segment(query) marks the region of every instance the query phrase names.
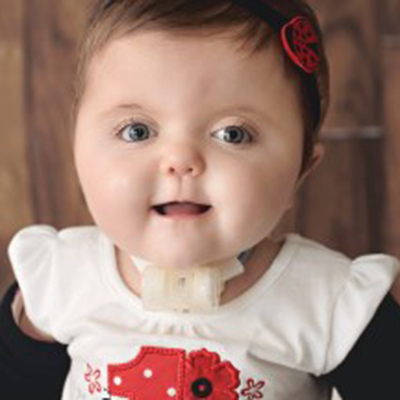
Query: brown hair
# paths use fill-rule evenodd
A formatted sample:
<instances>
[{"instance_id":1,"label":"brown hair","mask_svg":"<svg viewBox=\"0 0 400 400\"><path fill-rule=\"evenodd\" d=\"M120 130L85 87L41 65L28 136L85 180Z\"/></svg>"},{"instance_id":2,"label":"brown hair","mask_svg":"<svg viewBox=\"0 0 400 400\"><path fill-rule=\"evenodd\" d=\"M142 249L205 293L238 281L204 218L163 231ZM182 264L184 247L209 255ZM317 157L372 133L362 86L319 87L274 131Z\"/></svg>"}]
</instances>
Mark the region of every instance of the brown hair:
<instances>
[{"instance_id":1,"label":"brown hair","mask_svg":"<svg viewBox=\"0 0 400 400\"><path fill-rule=\"evenodd\" d=\"M138 30L168 31L177 35L182 34L206 35L229 32L235 28L236 35L232 35L232 39L243 44L243 48L250 46L250 55L261 51L267 48L271 42L270 37L279 46L284 54L284 65L286 73L297 82L299 100L301 105L304 124L304 137L303 158L300 175L306 170L311 160L314 145L318 140L319 131L326 114L329 102L329 70L322 39L322 34L314 11L302 0L256 0L265 1L286 17L291 18L299 15L306 16L311 22L320 39L322 61L317 73L318 88L321 98L321 118L318 126L314 126L315 114L303 74L286 55L277 34L273 32L267 23L236 4L233 0L116 0L112 1L98 0L92 0L88 10L86 31L81 46L75 90L74 117L85 88L85 81L88 65L95 54L101 50L112 39L123 36Z\"/></svg>"}]
</instances>

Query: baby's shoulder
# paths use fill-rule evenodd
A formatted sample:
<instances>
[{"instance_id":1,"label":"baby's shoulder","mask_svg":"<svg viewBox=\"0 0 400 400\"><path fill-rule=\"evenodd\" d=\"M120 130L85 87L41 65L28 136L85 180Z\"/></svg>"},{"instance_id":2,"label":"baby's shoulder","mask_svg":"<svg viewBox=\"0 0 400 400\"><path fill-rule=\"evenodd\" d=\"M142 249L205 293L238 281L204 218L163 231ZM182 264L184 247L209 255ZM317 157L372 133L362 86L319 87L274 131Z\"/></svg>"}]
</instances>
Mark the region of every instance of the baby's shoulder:
<instances>
[{"instance_id":1,"label":"baby's shoulder","mask_svg":"<svg viewBox=\"0 0 400 400\"><path fill-rule=\"evenodd\" d=\"M100 233L97 227L93 226L84 226L70 227L60 230L58 230L52 226L48 225L30 225L19 230L12 238L8 248L8 252L11 260L19 261L24 258L29 257L33 257L44 256L51 253L57 249L74 249L85 246L90 246L98 241Z\"/></svg>"},{"instance_id":2,"label":"baby's shoulder","mask_svg":"<svg viewBox=\"0 0 400 400\"><path fill-rule=\"evenodd\" d=\"M355 280L361 280L366 285L373 281L378 282L387 277L392 280L399 270L400 264L397 258L388 254L380 253L373 253L363 254L356 257L352 258L341 252L316 241L296 234L291 234L290 239L296 249L295 254L288 268L289 274L298 275L306 275L314 285L316 282L326 283L331 287L335 287L339 290L348 283Z\"/></svg>"},{"instance_id":3,"label":"baby's shoulder","mask_svg":"<svg viewBox=\"0 0 400 400\"><path fill-rule=\"evenodd\" d=\"M400 260L390 255L381 253L364 254L355 258L351 258L318 242L294 234L290 236L291 256L287 266L273 288L274 304L274 312L278 311L285 317L276 321L279 326L273 328L289 343L292 339L294 344L293 354L297 354L295 360L302 360L304 368L318 374L329 372L342 362L372 318L381 302L390 289L400 269ZM299 347L296 338L305 339Z\"/></svg>"},{"instance_id":4,"label":"baby's shoulder","mask_svg":"<svg viewBox=\"0 0 400 400\"><path fill-rule=\"evenodd\" d=\"M91 226L70 227L60 230L48 225L32 225L22 229L15 234L8 247L8 254L16 278L21 285L27 281L45 284L51 282L61 282L79 280L84 276L93 275L97 271L92 265L98 265L101 258L102 240L103 236L97 227Z\"/></svg>"},{"instance_id":5,"label":"baby's shoulder","mask_svg":"<svg viewBox=\"0 0 400 400\"><path fill-rule=\"evenodd\" d=\"M71 324L71 318L78 313L84 314L90 305L96 301L95 296L91 296L92 303L87 302L88 282L94 293L104 293L101 275L101 241L102 236L98 228L93 226L71 227L59 230L47 225L32 225L19 230L11 240L8 251L13 271L24 299L25 309L29 318L36 327L64 344L70 340L67 327Z\"/></svg>"},{"instance_id":6,"label":"baby's shoulder","mask_svg":"<svg viewBox=\"0 0 400 400\"><path fill-rule=\"evenodd\" d=\"M16 242L23 241L29 242L36 241L40 243L47 241L65 240L70 241L86 239L90 239L99 234L99 229L95 226L77 226L67 227L59 230L50 225L40 224L35 225L31 225L21 228L13 237L11 243L14 241Z\"/></svg>"}]
</instances>

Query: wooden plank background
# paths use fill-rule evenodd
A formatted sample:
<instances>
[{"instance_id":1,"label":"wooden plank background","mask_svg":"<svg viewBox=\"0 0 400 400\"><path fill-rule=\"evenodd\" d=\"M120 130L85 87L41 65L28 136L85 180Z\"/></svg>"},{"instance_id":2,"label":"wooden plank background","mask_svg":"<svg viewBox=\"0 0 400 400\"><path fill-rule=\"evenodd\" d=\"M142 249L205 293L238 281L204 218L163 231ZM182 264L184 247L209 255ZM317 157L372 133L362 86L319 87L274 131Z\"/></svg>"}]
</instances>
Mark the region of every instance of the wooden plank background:
<instances>
[{"instance_id":1,"label":"wooden plank background","mask_svg":"<svg viewBox=\"0 0 400 400\"><path fill-rule=\"evenodd\" d=\"M284 219L276 231L277 235L285 231L295 231L353 256L364 253L385 251L400 257L400 186L399 182L400 152L400 33L398 19L400 15L400 0L311 0L322 20L332 71L332 105L323 134L327 152L322 164L301 190L294 208ZM0 235L0 295L11 282L12 276L6 254L7 245L12 235L23 226L34 223L51 224L58 228L92 222L79 190L73 163L70 143L69 118L76 50L84 19L84 2L80 0L0 0L0 123L0 210L1 214Z\"/></svg>"}]
</instances>

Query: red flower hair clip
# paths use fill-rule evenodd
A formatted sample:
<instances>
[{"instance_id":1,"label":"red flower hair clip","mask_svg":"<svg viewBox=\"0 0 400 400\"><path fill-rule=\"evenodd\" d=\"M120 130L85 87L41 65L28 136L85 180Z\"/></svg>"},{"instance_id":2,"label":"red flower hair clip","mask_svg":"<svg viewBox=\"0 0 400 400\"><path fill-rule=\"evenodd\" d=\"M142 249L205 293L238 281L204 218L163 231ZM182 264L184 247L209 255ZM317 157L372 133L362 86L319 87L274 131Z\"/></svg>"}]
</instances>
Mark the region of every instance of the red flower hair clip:
<instances>
[{"instance_id":1,"label":"red flower hair clip","mask_svg":"<svg viewBox=\"0 0 400 400\"><path fill-rule=\"evenodd\" d=\"M293 19L282 27L281 31L281 40L286 52L293 62L306 72L310 74L316 72L321 62L321 55L318 36L310 21L304 17L298 16Z\"/></svg>"},{"instance_id":2,"label":"red flower hair clip","mask_svg":"<svg viewBox=\"0 0 400 400\"><path fill-rule=\"evenodd\" d=\"M317 32L310 19L305 16L300 15L290 18L282 14L268 3L268 0L232 0L232 1L253 14L266 22L273 30L279 34L285 51L291 60L305 72L308 74L312 74L317 71L322 60L320 42Z\"/></svg>"}]
</instances>

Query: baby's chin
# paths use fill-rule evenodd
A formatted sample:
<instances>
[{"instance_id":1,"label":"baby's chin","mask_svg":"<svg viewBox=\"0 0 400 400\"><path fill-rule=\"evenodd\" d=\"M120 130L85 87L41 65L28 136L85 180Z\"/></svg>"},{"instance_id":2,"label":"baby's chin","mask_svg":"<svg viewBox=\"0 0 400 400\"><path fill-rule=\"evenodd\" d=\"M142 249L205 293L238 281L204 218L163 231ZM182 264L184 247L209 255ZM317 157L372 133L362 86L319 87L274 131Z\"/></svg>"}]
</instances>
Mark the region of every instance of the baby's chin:
<instances>
[{"instance_id":1,"label":"baby's chin","mask_svg":"<svg viewBox=\"0 0 400 400\"><path fill-rule=\"evenodd\" d=\"M149 262L159 267L170 269L196 267L205 265L210 266L235 258L242 252L241 247L236 251L237 243L228 242L223 243L216 238L210 238L206 241L199 238L196 240L185 240L185 238L180 242L177 237L171 237L167 238L163 237L152 237L151 240L144 240L131 247L127 253L131 257L136 257Z\"/></svg>"},{"instance_id":2,"label":"baby's chin","mask_svg":"<svg viewBox=\"0 0 400 400\"><path fill-rule=\"evenodd\" d=\"M151 256L145 257L140 257L146 260L159 267L167 269L181 269L204 266L209 266L211 267L215 264L223 260L234 257L232 256L223 256L208 252L204 254L171 254L165 255L158 253Z\"/></svg>"}]
</instances>

